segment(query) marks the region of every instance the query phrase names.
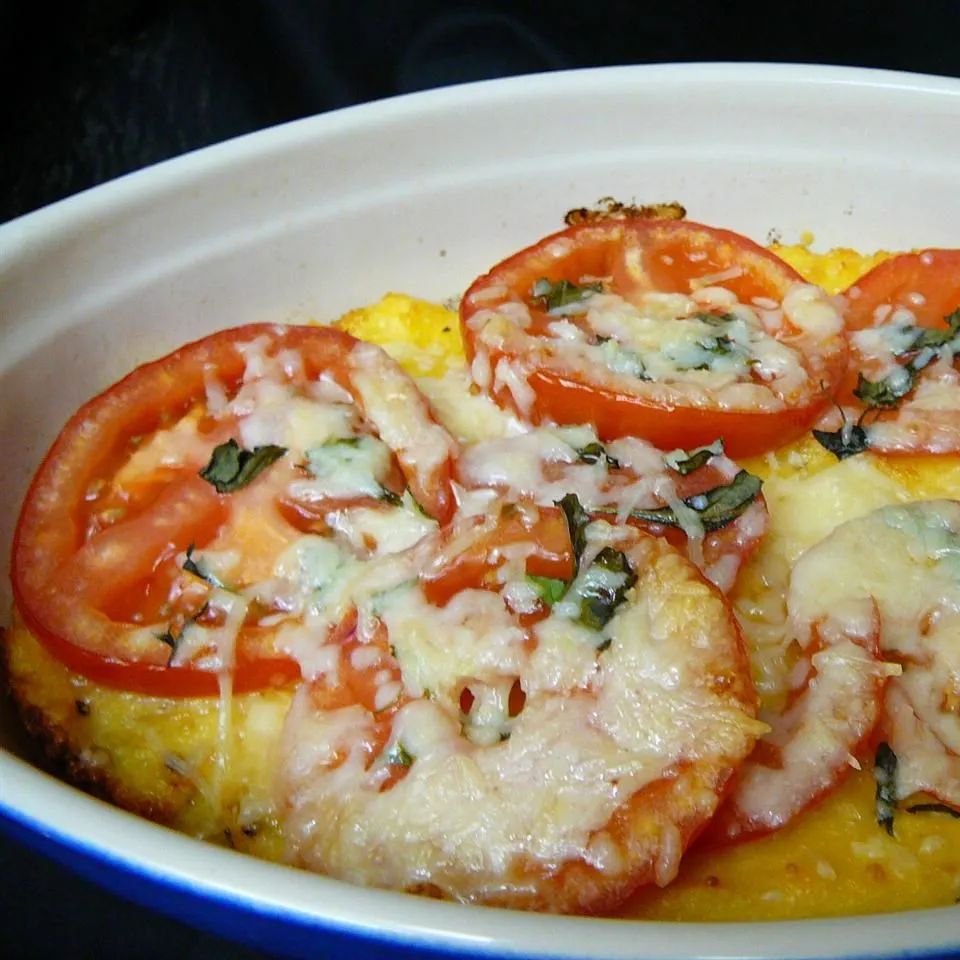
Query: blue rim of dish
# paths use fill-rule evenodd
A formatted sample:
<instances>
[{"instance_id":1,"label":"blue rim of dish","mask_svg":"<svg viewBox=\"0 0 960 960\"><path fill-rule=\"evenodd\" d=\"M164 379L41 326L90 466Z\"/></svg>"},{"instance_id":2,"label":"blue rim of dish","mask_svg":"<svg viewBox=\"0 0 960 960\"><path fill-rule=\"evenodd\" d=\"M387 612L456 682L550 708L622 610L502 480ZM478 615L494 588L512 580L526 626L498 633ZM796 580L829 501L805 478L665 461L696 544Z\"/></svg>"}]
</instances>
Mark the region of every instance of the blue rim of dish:
<instances>
[{"instance_id":1,"label":"blue rim of dish","mask_svg":"<svg viewBox=\"0 0 960 960\"><path fill-rule=\"evenodd\" d=\"M486 948L469 943L481 938L439 930L421 931L365 926L258 901L254 898L228 894L211 886L203 887L182 883L162 870L151 870L140 861L128 859L120 853L85 843L26 816L13 816L9 810L0 810L0 830L116 895L235 942L291 957L316 957L319 946L333 956L364 960L381 960L387 948L391 958L456 958L460 960L490 960L495 957L553 960L575 960L584 954L551 948L543 952L527 943L509 944L489 938ZM874 950L836 954L847 960L868 960L881 956L896 960L938 960L960 956L960 946L947 948L903 949L882 955ZM851 918L867 924L878 918L865 916L833 920L784 922L776 921L750 925L761 941L765 928L801 925L807 933L820 932L828 935L830 925L844 924ZM734 926L730 924L652 924L626 920L613 923L643 927L657 926L680 931L691 925L715 933ZM506 911L489 908L466 907L479 914L488 914L493 927ZM698 957L726 958L744 955L722 946L716 953L697 952ZM791 960L815 960L816 954L790 953ZM559 923L584 922L584 918L550 917ZM221 850L227 856L247 856ZM635 953L636 958L656 955ZM888 918L911 916L899 913ZM408 895L385 894L391 898ZM611 921L591 920L594 924Z\"/></svg>"},{"instance_id":2,"label":"blue rim of dish","mask_svg":"<svg viewBox=\"0 0 960 960\"><path fill-rule=\"evenodd\" d=\"M213 884L184 883L165 869L151 869L141 861L76 838L24 815L0 808L0 830L19 841L117 895L204 930L245 945L292 957L316 957L319 947L333 956L364 960L380 960L388 949L390 958L456 958L460 960L491 960L496 957L553 960L575 960L585 954L566 950L556 944L530 943L526 938L513 944L491 936L478 936L436 926L432 929L377 926L313 914L290 907L224 891ZM690 927L699 928L708 938L720 936L737 926L749 926L755 939L762 942L765 933L790 927L809 936L818 932L826 939L851 920L863 923L901 921L907 917L922 917L924 912L808 921L772 921L750 925L657 923L562 917L544 918L555 923L636 926L638 935L655 927L675 932L679 941ZM936 960L960 956L960 943L928 948L905 948L881 954L874 949L836 953L846 960L868 960L882 956L894 960ZM487 930L502 920L529 916L495 909L436 903L455 911L470 910L477 918L488 916ZM720 942L719 948L704 952L700 943L697 957L729 958L746 954ZM419 902L421 897L357 889L358 894ZM790 960L814 960L824 954L790 952ZM660 953L625 953L621 950L608 956L654 957ZM248 859L247 855L219 849L224 856ZM166 831L154 824L143 823L147 829ZM218 850L203 844L204 851ZM170 830L172 838L184 839Z\"/></svg>"}]
</instances>

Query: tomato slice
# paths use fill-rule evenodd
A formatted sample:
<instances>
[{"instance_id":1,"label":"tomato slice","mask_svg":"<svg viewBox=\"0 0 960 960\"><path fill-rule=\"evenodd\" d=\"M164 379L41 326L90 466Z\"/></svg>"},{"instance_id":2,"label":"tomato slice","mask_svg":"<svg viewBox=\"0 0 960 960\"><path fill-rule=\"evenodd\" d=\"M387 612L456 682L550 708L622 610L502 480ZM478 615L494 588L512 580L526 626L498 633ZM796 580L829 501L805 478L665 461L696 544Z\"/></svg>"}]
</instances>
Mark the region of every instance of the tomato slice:
<instances>
[{"instance_id":1,"label":"tomato slice","mask_svg":"<svg viewBox=\"0 0 960 960\"><path fill-rule=\"evenodd\" d=\"M631 219L570 227L504 260L473 283L460 304L461 325L475 380L499 402L536 422L551 420L564 424L592 423L602 440L638 435L664 449L701 446L722 435L732 457L752 455L780 446L805 433L828 402L843 373L846 353L841 317L830 301L776 256L736 233L689 222ZM571 283L573 307L533 290L544 281L553 286ZM591 303L590 285L600 295Z\"/></svg>"},{"instance_id":2,"label":"tomato slice","mask_svg":"<svg viewBox=\"0 0 960 960\"><path fill-rule=\"evenodd\" d=\"M198 463L187 458L177 466L162 465L145 482L135 481L123 496L106 496L107 509L97 511L98 491L110 487L112 480L144 441L205 405L211 376L228 396L238 389L249 367L244 351L255 341L263 356L297 357L307 383L327 376L350 395L374 432L393 438L392 452L407 484L425 510L445 521L455 506L450 478L452 444L412 382L388 357L334 328L252 325L216 333L143 366L83 406L69 421L49 451L32 481L15 531L11 578L17 607L29 629L70 669L110 686L163 696L213 695L220 689L217 670L188 663L171 664L171 640L150 626L158 608L157 592L169 589L171 559L189 547L209 544L233 513L236 494L221 493L197 475ZM232 655L232 686L238 691L291 682L299 676L299 665L274 649L269 632L248 618L240 628ZM231 417L217 425L204 413L198 420L196 448L203 453L202 465L221 440ZM398 402L404 422L394 423L388 401ZM426 437L426 453L416 447L417 437ZM377 393L380 383L390 392L387 401ZM278 510L273 508L274 524L284 523Z\"/></svg>"},{"instance_id":3,"label":"tomato slice","mask_svg":"<svg viewBox=\"0 0 960 960\"><path fill-rule=\"evenodd\" d=\"M918 350L905 349L906 340L894 332L898 326L948 331L948 317L960 308L960 250L937 249L899 255L880 264L844 291L849 304L846 321L851 346L847 371L837 397L848 420L855 421L866 429L866 447L885 454L943 454L960 452L960 376L953 361L954 349L933 358L920 356ZM912 365L919 368L895 391L900 395L885 406L872 406L856 395L862 379L880 384L901 368L909 372ZM828 429L840 426L838 414L821 424Z\"/></svg>"},{"instance_id":4,"label":"tomato slice","mask_svg":"<svg viewBox=\"0 0 960 960\"><path fill-rule=\"evenodd\" d=\"M688 501L701 495L703 507L721 491L743 481L742 470L716 445L690 453L699 457L681 468L671 467L664 453L633 438L601 446L591 430L541 427L520 435L477 443L463 451L456 464L456 479L467 490L493 489L512 501L532 501L542 508L550 508L569 494L575 494L584 510L595 519L624 522L664 538L684 551L724 593L733 588L739 569L760 544L768 525L767 505L759 492L728 500L728 509L721 515L709 512L702 531L696 529L694 510L678 518L676 501ZM672 454L684 461L681 450Z\"/></svg>"},{"instance_id":5,"label":"tomato slice","mask_svg":"<svg viewBox=\"0 0 960 960\"><path fill-rule=\"evenodd\" d=\"M891 313L898 309L909 309L918 325L926 327L944 327L944 318L960 307L960 250L944 249L931 249L896 256L879 264L849 287L844 294L849 303L846 315L847 330L858 330L877 325L889 319Z\"/></svg>"},{"instance_id":6,"label":"tomato slice","mask_svg":"<svg viewBox=\"0 0 960 960\"><path fill-rule=\"evenodd\" d=\"M852 770L851 758L864 757L873 743L888 678L881 663L879 616L875 613L867 636L822 636L816 626L812 630L814 641L804 655L809 669L802 686L793 692L784 712L770 718L771 731L758 741L755 750L736 774L730 794L705 832L703 843L741 841L769 834L785 826L824 796L838 787ZM827 651L819 660L814 655Z\"/></svg>"},{"instance_id":7,"label":"tomato slice","mask_svg":"<svg viewBox=\"0 0 960 960\"><path fill-rule=\"evenodd\" d=\"M516 507L512 505L503 511L495 523L481 517L469 518L467 530L450 530L451 543L433 570L427 571L421 581L426 599L436 606L443 606L455 595L465 589L491 587L497 590L501 585L490 582L490 577L504 561L509 548L529 544L529 552L525 561L525 572L530 575L568 581L574 574L573 552L567 522L557 508Z\"/></svg>"}]
</instances>

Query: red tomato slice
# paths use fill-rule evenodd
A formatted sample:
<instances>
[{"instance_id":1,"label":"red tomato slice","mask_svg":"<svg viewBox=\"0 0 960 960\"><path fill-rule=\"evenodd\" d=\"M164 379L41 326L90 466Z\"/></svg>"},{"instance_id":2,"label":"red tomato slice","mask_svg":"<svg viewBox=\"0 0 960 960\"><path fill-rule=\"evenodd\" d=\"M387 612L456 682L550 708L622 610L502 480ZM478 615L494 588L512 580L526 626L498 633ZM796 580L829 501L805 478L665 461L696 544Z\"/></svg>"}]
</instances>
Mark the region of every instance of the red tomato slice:
<instances>
[{"instance_id":1,"label":"red tomato slice","mask_svg":"<svg viewBox=\"0 0 960 960\"><path fill-rule=\"evenodd\" d=\"M703 566L711 580L726 594L732 589L741 568L757 550L766 535L769 525L769 514L765 498L760 493L750 506L739 516L720 529L706 532L701 545ZM711 464L707 464L689 474L675 477L676 495L684 500L730 482L728 475ZM656 536L660 536L679 549L688 552L688 537L682 529L628 518L626 522L639 527ZM726 557L727 570L720 566Z\"/></svg>"},{"instance_id":2,"label":"red tomato slice","mask_svg":"<svg viewBox=\"0 0 960 960\"><path fill-rule=\"evenodd\" d=\"M142 438L173 423L204 400L211 370L228 394L240 384L247 362L237 346L261 338L266 352L297 351L308 380L327 374L352 395L362 411L378 404L355 353L360 341L334 328L252 325L216 333L144 366L83 406L69 421L46 456L30 486L14 535L12 578L16 606L30 630L70 669L110 686L168 697L217 694L218 673L189 665L169 666L171 647L138 624L149 623L157 598L148 598L153 581L169 584L169 561L178 551L210 542L230 514L230 494L220 495L191 468L163 472L164 484L145 483L125 505L123 515L106 525L90 514L91 493L110 479ZM239 691L290 682L300 676L297 664L273 650L267 630L245 624L237 640L232 686ZM443 521L453 510L450 455L418 460L416 450L402 448L393 450L407 483L426 510ZM443 433L433 448L442 452L444 433L433 421L414 383L387 358L375 362L372 377L389 378L393 387L406 392L407 407L416 409L422 428ZM137 619L116 614L129 609L139 590L146 598ZM367 419L376 431L391 429L379 407ZM204 426L211 449L223 438L208 425Z\"/></svg>"},{"instance_id":3,"label":"red tomato slice","mask_svg":"<svg viewBox=\"0 0 960 960\"><path fill-rule=\"evenodd\" d=\"M482 588L490 584L489 577L505 560L504 551L519 544L530 544L530 551L525 564L526 574L564 580L572 578L574 571L573 552L567 523L559 509L542 508L516 508L503 517L492 527L480 517L475 518L475 527L463 533L455 531L451 545L456 549L435 572L427 572L421 582L428 601L437 606L443 606L455 595L465 589Z\"/></svg>"},{"instance_id":4,"label":"red tomato slice","mask_svg":"<svg viewBox=\"0 0 960 960\"><path fill-rule=\"evenodd\" d=\"M888 366L858 348L856 332L886 325L892 320L905 319L917 326L935 329L947 329L946 318L960 308L960 250L927 250L900 255L883 262L853 284L845 293L849 303L846 319L847 329L852 335L848 368L837 397L838 402L848 409L847 418L857 419L865 413L864 425L870 427L868 442L870 449L887 454L944 454L960 452L960 379L949 365L931 365L920 372L913 390L901 399L894 409L869 409L855 394L861 373L868 381L879 381L889 374ZM924 382L933 385L936 380L939 396L933 403L919 402ZM957 398L955 404L944 403L943 397L950 395L950 387ZM823 426L835 427L838 416Z\"/></svg>"},{"instance_id":5,"label":"red tomato slice","mask_svg":"<svg viewBox=\"0 0 960 960\"><path fill-rule=\"evenodd\" d=\"M880 660L880 619L876 612L870 636L821 637L815 626L816 641L805 654L811 660L804 685L793 693L783 713L769 719L773 730L758 741L753 753L738 771L725 802L707 828L701 841L706 844L752 839L779 830L840 785L852 770L851 757L864 757L875 741L875 730L880 719L884 690L888 679L878 667ZM813 653L833 649L840 655L823 661L816 668Z\"/></svg>"},{"instance_id":6,"label":"red tomato slice","mask_svg":"<svg viewBox=\"0 0 960 960\"><path fill-rule=\"evenodd\" d=\"M960 307L960 250L933 249L896 256L879 264L849 287L845 293L849 303L846 315L847 330L857 330L877 325L878 320L882 323L896 308L906 308L912 312L918 325L928 327L943 327L945 317ZM878 318L877 310L883 310L883 315Z\"/></svg>"},{"instance_id":7,"label":"red tomato slice","mask_svg":"<svg viewBox=\"0 0 960 960\"><path fill-rule=\"evenodd\" d=\"M793 285L804 282L798 273L774 255L736 233L687 222L636 219L575 226L551 236L505 260L474 282L462 300L460 312L468 357L484 361L473 369L476 378L493 381L499 359L511 360L531 391L523 413L535 422L549 419L564 424L592 423L603 440L627 436L644 437L663 449L700 447L723 435L730 456L747 456L775 448L805 433L828 402L843 372L846 350L838 319L820 331L804 331L785 318L773 338L793 350L806 376L779 394L768 388L764 407L740 399L732 404L707 388L666 380L614 377L605 365L594 358L572 362L561 341L547 334L547 324L561 318L547 313L531 290L539 279L580 285L600 281L604 291L632 301L649 292L690 294L698 285L725 287L742 303L775 301L778 306ZM507 387L481 382L501 404L519 406ZM600 342L579 315L564 318L587 334L588 347ZM749 383L763 384L757 373L749 373Z\"/></svg>"}]
</instances>

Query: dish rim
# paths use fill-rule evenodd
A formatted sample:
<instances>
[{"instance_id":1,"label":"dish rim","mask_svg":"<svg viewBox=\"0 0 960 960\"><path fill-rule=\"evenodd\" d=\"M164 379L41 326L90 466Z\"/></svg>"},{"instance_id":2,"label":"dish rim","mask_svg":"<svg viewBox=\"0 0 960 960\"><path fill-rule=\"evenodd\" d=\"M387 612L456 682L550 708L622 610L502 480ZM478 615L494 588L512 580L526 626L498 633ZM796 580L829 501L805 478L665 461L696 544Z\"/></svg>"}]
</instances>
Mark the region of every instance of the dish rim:
<instances>
[{"instance_id":1,"label":"dish rim","mask_svg":"<svg viewBox=\"0 0 960 960\"><path fill-rule=\"evenodd\" d=\"M840 954L824 945L863 934L861 917L740 923L684 923L548 916L438 902L387 891L358 888L327 878L301 873L185 837L92 798L0 748L0 820L6 829L43 848L90 859L147 883L307 931L331 931L377 943L468 956L522 955L555 959L587 955L604 960L637 955L625 928L643 927L645 956L678 956L807 957L932 956L960 946L956 907L870 916L867 944ZM539 94L556 85L609 87L653 81L732 81L759 86L772 80L817 86L839 85L914 92L917 96L946 95L960 104L960 79L869 68L766 63L677 63L594 68L510 77L402 95L286 123L185 154L103 184L0 225L0 269L55 238L60 229L81 229L115 210L187 187L194 179L263 157L292 150L304 142L399 120L411 115L497 102L523 85L525 94ZM85 833L60 826L60 815L76 810L85 814ZM322 914L293 889L300 885L325 902ZM263 880L255 891L224 877L249 877ZM42 801L33 813L22 803L39 791ZM210 857L215 877L202 877L200 861ZM923 929L925 942L918 946L912 928ZM392 912L407 918L381 925ZM148 903L163 912L163 903ZM485 931L495 925L496 937Z\"/></svg>"}]
</instances>

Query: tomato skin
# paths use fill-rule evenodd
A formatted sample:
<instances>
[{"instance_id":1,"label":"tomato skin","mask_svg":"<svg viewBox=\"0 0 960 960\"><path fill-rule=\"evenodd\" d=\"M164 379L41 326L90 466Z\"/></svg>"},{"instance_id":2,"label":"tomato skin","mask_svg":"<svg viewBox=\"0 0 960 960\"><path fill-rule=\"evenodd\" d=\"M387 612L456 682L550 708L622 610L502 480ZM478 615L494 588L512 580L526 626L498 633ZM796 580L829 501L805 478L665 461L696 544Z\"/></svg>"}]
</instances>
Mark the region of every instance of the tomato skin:
<instances>
[{"instance_id":1,"label":"tomato skin","mask_svg":"<svg viewBox=\"0 0 960 960\"><path fill-rule=\"evenodd\" d=\"M629 299L632 293L651 291L689 293L692 279L735 269L740 274L717 282L748 304L756 297L781 301L791 285L804 281L790 266L752 241L732 232L685 221L630 220L583 224L556 233L508 258L472 283L460 304L461 323L468 359L476 356L485 311L510 302L521 302L530 310L530 333L538 336L552 319L529 293L537 279L580 281L584 277L610 277L613 291ZM581 377L553 368L547 340L535 358L526 357L533 400L530 409L523 411L534 422L549 420L564 424L592 423L603 440L636 435L664 448L703 446L722 436L731 457L755 455L788 443L808 430L826 406L843 373L846 349L841 337L832 338L822 358L808 358L809 386L781 410L768 412L670 403L637 393L632 395L597 383L591 376ZM501 357L525 359L509 347L489 349L491 369ZM494 396L498 401L511 402L508 397Z\"/></svg>"},{"instance_id":2,"label":"tomato skin","mask_svg":"<svg viewBox=\"0 0 960 960\"><path fill-rule=\"evenodd\" d=\"M931 249L896 256L879 264L843 292L848 302L846 325L848 334L883 325L899 309L909 310L917 326L946 330L945 318L960 308L960 249ZM873 408L864 420L865 424L892 423L900 429L895 442L871 436L870 448L887 456L926 454L953 454L960 451L960 398L955 406L941 409L913 408L909 395L894 409ZM855 420L869 410L856 395L861 374L868 380L882 379L883 374L856 349L855 340L851 346L849 362L836 397L836 402L855 411L850 417ZM928 375L921 372L920 381Z\"/></svg>"},{"instance_id":3,"label":"tomato skin","mask_svg":"<svg viewBox=\"0 0 960 960\"><path fill-rule=\"evenodd\" d=\"M129 517L88 537L90 489L120 466L134 441L182 415L204 398L210 369L228 392L239 384L247 363L237 345L263 337L270 350L298 350L308 379L327 373L352 394L349 356L359 341L342 331L327 327L290 327L256 324L215 333L139 368L80 408L59 434L32 480L15 530L12 554L12 585L16 605L27 626L61 662L95 682L132 691L165 696L215 695L220 691L218 674L189 665L169 666L171 648L158 637L151 639L137 624L115 620L105 613L113 599L150 574L159 560L193 544L200 547L211 540L229 512L229 494L221 495L189 469L177 474L165 490L137 505ZM289 683L300 676L298 664L269 650L255 628L243 628L238 639L232 682L236 691ZM423 475L401 457L399 467L427 507L444 513L453 499L449 460Z\"/></svg>"},{"instance_id":4,"label":"tomato skin","mask_svg":"<svg viewBox=\"0 0 960 960\"><path fill-rule=\"evenodd\" d=\"M661 449L682 448L688 449L708 445L722 436L728 454L735 458L756 455L776 448L808 431L823 411L826 401L821 397L804 406L772 412L726 411L677 406L670 408L649 403L643 398L580 382L547 370L536 370L527 379L536 396L534 415L537 422L550 419L563 424L592 423L600 440L609 441L626 436L642 437Z\"/></svg>"},{"instance_id":5,"label":"tomato skin","mask_svg":"<svg viewBox=\"0 0 960 960\"><path fill-rule=\"evenodd\" d=\"M960 249L931 249L896 256L879 264L849 287L844 294L849 302L845 320L847 329L853 331L874 326L876 308L889 304L895 309L901 306L908 309L915 315L917 325L934 328L945 327L942 319L960 307ZM923 299L919 304L910 294L921 294Z\"/></svg>"},{"instance_id":6,"label":"tomato skin","mask_svg":"<svg viewBox=\"0 0 960 960\"><path fill-rule=\"evenodd\" d=\"M884 693L889 677L878 672L861 679L861 688L855 691L840 689L835 698L841 710L861 696L868 702L868 716L860 729L854 722L848 722L848 739L843 749L818 753L823 748L814 740L807 766L820 776L808 774L806 779L796 773L797 761L793 762L793 780L789 781L791 795L789 803L783 804L780 795L771 800L770 812L778 812L779 823L757 818L743 810L739 802L745 776L753 769L763 768L787 780L789 774L784 773L784 752L803 725L805 700L810 694L810 686L818 671L814 666L814 655L830 647L830 642L821 636L819 627L813 627L815 641L805 653L810 662L805 684L791 692L781 716L798 712L801 718L780 745L773 744L768 736L758 740L753 751L733 777L725 800L699 840L703 847L720 846L757 839L781 830L842 785L853 768L850 757L867 764L877 745ZM852 638L868 663L877 664L882 658L879 615L875 614L872 630L868 636ZM776 782L768 782L767 787L774 790ZM814 724L824 722L821 718L813 720Z\"/></svg>"}]
</instances>

